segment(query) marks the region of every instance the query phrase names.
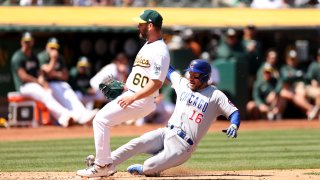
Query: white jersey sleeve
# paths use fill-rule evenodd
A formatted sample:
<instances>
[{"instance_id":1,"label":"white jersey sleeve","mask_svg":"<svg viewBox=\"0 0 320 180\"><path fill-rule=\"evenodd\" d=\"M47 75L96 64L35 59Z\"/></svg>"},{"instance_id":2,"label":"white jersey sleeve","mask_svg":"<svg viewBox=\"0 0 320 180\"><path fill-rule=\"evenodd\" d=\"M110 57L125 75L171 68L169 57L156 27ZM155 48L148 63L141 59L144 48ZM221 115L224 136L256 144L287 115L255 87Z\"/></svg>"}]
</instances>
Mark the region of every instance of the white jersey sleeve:
<instances>
[{"instance_id":1,"label":"white jersey sleeve","mask_svg":"<svg viewBox=\"0 0 320 180\"><path fill-rule=\"evenodd\" d=\"M159 40L152 43L146 43L141 49L137 55L135 60L133 66L132 70L126 82L126 86L132 91L136 92L140 90L148 83L150 79L155 79L164 82L168 69L170 62L170 58L168 49L166 45L163 40ZM160 94L157 90L152 96L156 97Z\"/></svg>"},{"instance_id":2,"label":"white jersey sleeve","mask_svg":"<svg viewBox=\"0 0 320 180\"><path fill-rule=\"evenodd\" d=\"M238 110L233 104L226 96L224 93L219 90L216 90L214 94L216 101L217 99L218 106L218 110L220 114L225 116L227 118L234 112L237 110Z\"/></svg>"},{"instance_id":3,"label":"white jersey sleeve","mask_svg":"<svg viewBox=\"0 0 320 180\"><path fill-rule=\"evenodd\" d=\"M99 91L99 84L107 79L107 77L111 75L115 78L117 77L117 68L115 64L113 63L112 63L105 66L97 73L90 79L90 84L93 89L97 91L98 89Z\"/></svg>"},{"instance_id":4,"label":"white jersey sleeve","mask_svg":"<svg viewBox=\"0 0 320 180\"><path fill-rule=\"evenodd\" d=\"M181 82L181 81L183 78L178 72L174 71L170 74L170 79L172 84L172 88L176 90L176 91L179 90L179 85Z\"/></svg>"}]
</instances>

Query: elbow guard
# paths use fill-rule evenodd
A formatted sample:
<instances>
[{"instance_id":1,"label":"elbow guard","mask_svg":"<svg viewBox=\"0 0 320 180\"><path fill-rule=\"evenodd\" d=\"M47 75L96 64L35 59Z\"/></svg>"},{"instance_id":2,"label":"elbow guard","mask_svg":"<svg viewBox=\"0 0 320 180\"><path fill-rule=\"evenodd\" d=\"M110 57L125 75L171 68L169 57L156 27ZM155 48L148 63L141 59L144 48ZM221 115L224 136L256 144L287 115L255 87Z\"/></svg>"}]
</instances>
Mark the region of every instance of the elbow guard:
<instances>
[{"instance_id":1,"label":"elbow guard","mask_svg":"<svg viewBox=\"0 0 320 180\"><path fill-rule=\"evenodd\" d=\"M233 112L229 117L228 119L230 120L230 124L234 124L237 125L237 128L241 127L240 126L240 117L238 109L237 111Z\"/></svg>"}]
</instances>

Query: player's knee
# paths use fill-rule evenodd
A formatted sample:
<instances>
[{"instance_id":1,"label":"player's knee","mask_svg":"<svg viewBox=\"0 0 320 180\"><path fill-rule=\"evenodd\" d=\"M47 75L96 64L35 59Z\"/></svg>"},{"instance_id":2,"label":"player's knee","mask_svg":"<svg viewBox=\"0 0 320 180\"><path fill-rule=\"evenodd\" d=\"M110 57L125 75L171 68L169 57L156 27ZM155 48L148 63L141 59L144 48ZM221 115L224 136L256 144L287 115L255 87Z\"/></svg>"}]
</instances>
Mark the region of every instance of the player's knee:
<instances>
[{"instance_id":1,"label":"player's knee","mask_svg":"<svg viewBox=\"0 0 320 180\"><path fill-rule=\"evenodd\" d=\"M97 125L100 126L98 125L110 126L110 124L109 120L105 118L101 111L98 111L98 112L95 116L93 120L93 125Z\"/></svg>"}]
</instances>

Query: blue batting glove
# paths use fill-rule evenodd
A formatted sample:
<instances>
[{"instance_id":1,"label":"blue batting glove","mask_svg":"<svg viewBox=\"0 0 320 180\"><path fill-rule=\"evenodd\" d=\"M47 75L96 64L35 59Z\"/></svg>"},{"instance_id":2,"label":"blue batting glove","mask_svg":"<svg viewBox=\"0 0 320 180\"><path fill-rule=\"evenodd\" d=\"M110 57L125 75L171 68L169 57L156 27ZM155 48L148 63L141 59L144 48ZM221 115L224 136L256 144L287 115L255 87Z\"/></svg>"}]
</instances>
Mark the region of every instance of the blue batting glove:
<instances>
[{"instance_id":1,"label":"blue batting glove","mask_svg":"<svg viewBox=\"0 0 320 180\"><path fill-rule=\"evenodd\" d=\"M226 133L228 137L235 138L237 138L237 132L238 128L237 125L233 124L231 124L227 129Z\"/></svg>"}]
</instances>

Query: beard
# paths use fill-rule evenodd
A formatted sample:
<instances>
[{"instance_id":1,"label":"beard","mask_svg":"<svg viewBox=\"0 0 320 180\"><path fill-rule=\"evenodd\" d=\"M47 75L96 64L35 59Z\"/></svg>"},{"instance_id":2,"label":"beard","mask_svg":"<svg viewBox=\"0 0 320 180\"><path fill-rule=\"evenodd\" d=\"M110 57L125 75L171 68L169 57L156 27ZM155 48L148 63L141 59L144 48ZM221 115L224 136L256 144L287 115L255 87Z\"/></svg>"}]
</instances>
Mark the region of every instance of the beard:
<instances>
[{"instance_id":1,"label":"beard","mask_svg":"<svg viewBox=\"0 0 320 180\"><path fill-rule=\"evenodd\" d=\"M147 40L148 38L148 34L149 34L147 29L142 29L139 34L139 36L142 40L143 39Z\"/></svg>"}]
</instances>

